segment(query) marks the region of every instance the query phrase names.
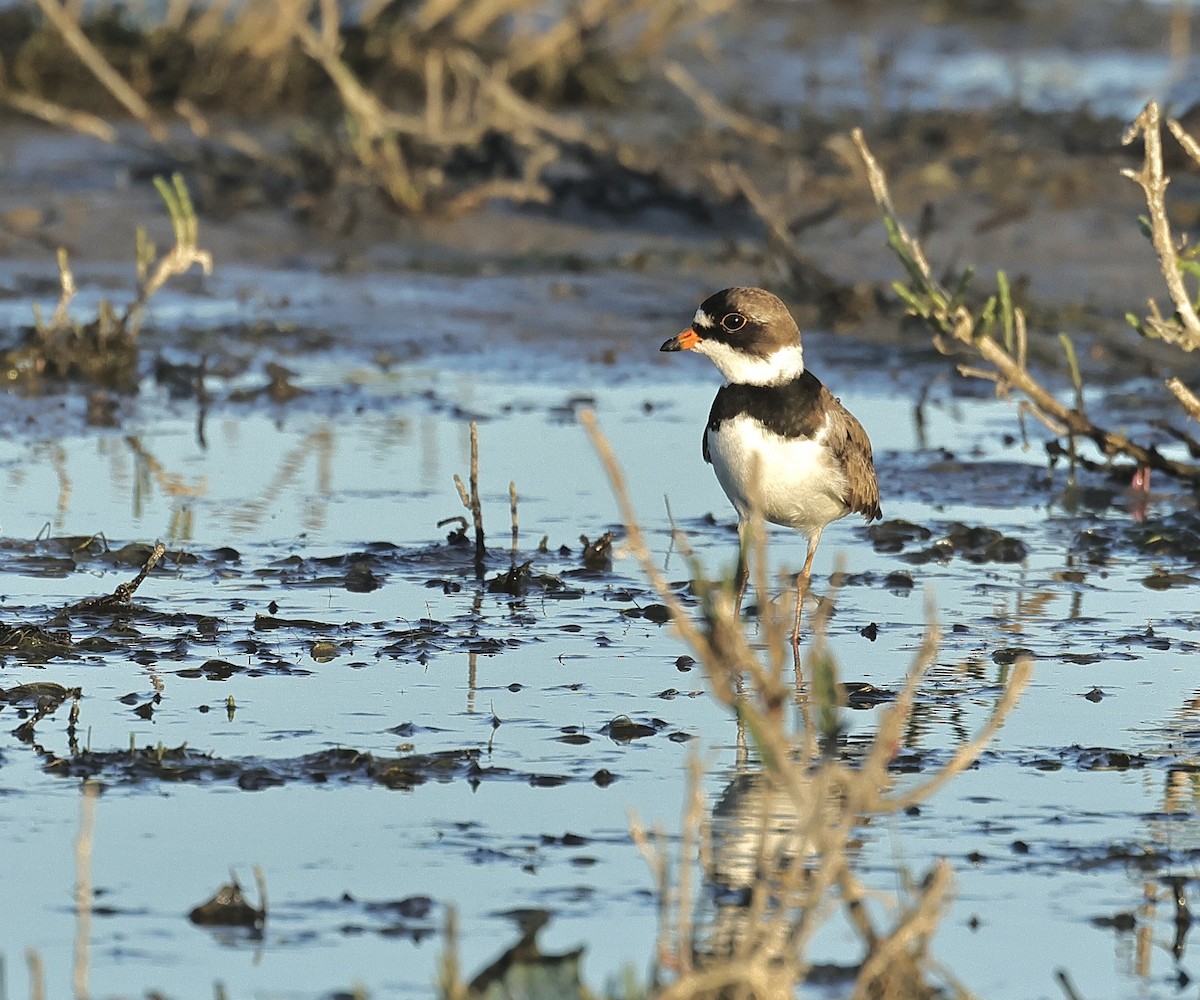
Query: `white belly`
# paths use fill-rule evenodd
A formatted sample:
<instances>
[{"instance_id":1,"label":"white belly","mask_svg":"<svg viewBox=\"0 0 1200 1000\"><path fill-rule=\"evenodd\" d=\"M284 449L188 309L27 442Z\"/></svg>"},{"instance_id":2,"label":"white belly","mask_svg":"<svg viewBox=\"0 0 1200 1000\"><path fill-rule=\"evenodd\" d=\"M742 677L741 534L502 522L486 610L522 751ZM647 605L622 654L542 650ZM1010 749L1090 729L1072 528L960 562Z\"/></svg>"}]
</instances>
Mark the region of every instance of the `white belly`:
<instances>
[{"instance_id":1,"label":"white belly","mask_svg":"<svg viewBox=\"0 0 1200 1000\"><path fill-rule=\"evenodd\" d=\"M767 521L799 530L810 535L850 512L845 502L846 482L844 474L823 446L824 430L814 439L794 440L781 437L747 416L722 421L717 431L706 430L710 457L719 482L742 520L748 517L755 491L752 481L758 468L758 502Z\"/></svg>"}]
</instances>

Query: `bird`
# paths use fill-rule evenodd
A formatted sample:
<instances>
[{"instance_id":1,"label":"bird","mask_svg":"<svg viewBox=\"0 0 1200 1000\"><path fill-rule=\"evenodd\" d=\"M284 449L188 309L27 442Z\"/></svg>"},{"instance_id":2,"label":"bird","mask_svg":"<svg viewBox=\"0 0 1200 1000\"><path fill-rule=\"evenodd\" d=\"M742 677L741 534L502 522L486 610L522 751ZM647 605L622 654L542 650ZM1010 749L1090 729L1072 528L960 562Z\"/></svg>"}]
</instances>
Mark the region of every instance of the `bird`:
<instances>
[{"instance_id":1,"label":"bird","mask_svg":"<svg viewBox=\"0 0 1200 1000\"><path fill-rule=\"evenodd\" d=\"M663 352L694 351L709 358L726 380L714 398L702 439L702 453L737 513L739 538L737 614L740 610L749 574L746 562L747 530L755 502L765 521L797 530L807 538L806 560L797 578L797 603L793 645L798 646L801 605L810 583L813 560L823 532L829 524L854 512L870 522L883 516L870 439L862 425L805 366L799 327L784 302L770 291L755 287L730 287L712 294L699 305L689 327L660 346Z\"/></svg>"}]
</instances>

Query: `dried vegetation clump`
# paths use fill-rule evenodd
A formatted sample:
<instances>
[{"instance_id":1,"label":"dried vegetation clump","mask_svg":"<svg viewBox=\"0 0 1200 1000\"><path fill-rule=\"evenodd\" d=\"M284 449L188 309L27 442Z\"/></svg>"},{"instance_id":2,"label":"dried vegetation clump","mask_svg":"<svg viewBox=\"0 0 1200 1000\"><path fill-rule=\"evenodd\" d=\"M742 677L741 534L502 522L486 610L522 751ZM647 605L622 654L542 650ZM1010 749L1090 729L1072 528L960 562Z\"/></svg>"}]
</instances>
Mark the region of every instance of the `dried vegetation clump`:
<instances>
[{"instance_id":1,"label":"dried vegetation clump","mask_svg":"<svg viewBox=\"0 0 1200 1000\"><path fill-rule=\"evenodd\" d=\"M1018 659L987 723L975 738L961 745L936 772L916 783L902 783L893 767L922 674L937 656L939 632L932 618L902 691L884 714L873 740L855 750L844 740L840 713L847 697L825 637L831 600L823 600L805 656L796 648L788 674L792 615L787 601L762 601L761 643L753 642L735 609L734 581L711 581L679 532L674 540L690 563L697 618L662 574L643 539L618 463L590 413L580 415L610 476L628 533L628 544L705 673L711 694L731 710L753 753L743 763L741 777L712 815L702 790L703 766L693 761L688 808L676 857L665 835L645 831L635 819L632 832L654 875L661 914L655 969L645 994L663 1000L792 998L798 985L818 972L810 952L815 934L833 918L843 919L862 947L859 960L842 971L850 986L844 995L861 998L944 996L958 987L931 962L928 944L951 895L952 874L949 862L939 860L919 878L904 876L904 891L894 898L868 888L855 870L855 844L865 825L923 803L973 762L1002 724L1028 680L1032 666L1027 658ZM749 555L757 591L766 595L769 585L762 521L756 518ZM442 979L448 997L473 996L450 966ZM697 890L697 875L708 881L708 889Z\"/></svg>"},{"instance_id":2,"label":"dried vegetation clump","mask_svg":"<svg viewBox=\"0 0 1200 1000\"><path fill-rule=\"evenodd\" d=\"M678 197L650 166L643 168L615 142L602 139L571 107L618 105L627 99L670 39L731 4L727 0L578 0L552 9L530 0L425 0L415 4L378 2L343 11L336 0L280 0L238 5L181 2L167 5L159 20L118 7L86 8L82 20L58 0L38 0L41 18L24 8L1 14L2 100L15 110L115 141L114 115L134 119L179 162L202 162L209 177L205 197L225 205L267 198L319 216L326 195L348 188L372 187L404 214L471 211L492 198L545 203L571 187L620 201L641 188L660 199ZM282 147L254 138L242 125L257 116L278 118L296 116ZM598 176L604 180L599 191L585 182Z\"/></svg>"},{"instance_id":3,"label":"dried vegetation clump","mask_svg":"<svg viewBox=\"0 0 1200 1000\"><path fill-rule=\"evenodd\" d=\"M140 377L138 339L148 301L171 279L182 275L197 265L206 275L212 268L211 255L198 247L198 221L182 176L175 174L170 183L156 176L155 183L171 217L175 244L161 256L143 229L138 229L135 260L136 284L134 295L123 307L118 308L106 299L100 301L95 316L85 321L73 316L71 306L76 293L76 284L65 249L59 248L60 298L49 319L34 305L34 324L19 343L0 352L0 373L6 383L30 392L52 382L77 382L134 393Z\"/></svg>"}]
</instances>

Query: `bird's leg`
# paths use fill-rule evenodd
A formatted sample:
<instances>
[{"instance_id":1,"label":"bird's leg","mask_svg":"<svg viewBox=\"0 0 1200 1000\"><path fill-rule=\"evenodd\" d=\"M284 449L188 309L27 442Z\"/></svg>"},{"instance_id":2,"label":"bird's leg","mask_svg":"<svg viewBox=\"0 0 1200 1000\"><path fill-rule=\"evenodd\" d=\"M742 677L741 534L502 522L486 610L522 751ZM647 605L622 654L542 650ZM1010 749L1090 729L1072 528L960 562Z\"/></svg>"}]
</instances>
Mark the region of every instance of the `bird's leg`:
<instances>
[{"instance_id":1,"label":"bird's leg","mask_svg":"<svg viewBox=\"0 0 1200 1000\"><path fill-rule=\"evenodd\" d=\"M792 637L793 650L798 659L799 653L799 640L803 601L808 591L811 579L811 569L821 534L820 529L809 538L806 559L802 569L797 577L797 593L794 626Z\"/></svg>"},{"instance_id":2,"label":"bird's leg","mask_svg":"<svg viewBox=\"0 0 1200 1000\"><path fill-rule=\"evenodd\" d=\"M735 605L735 618L740 618L742 603L749 579L749 569L747 555L747 547L749 543L749 522L739 519L738 526L738 536L739 540L737 566L736 570L738 587Z\"/></svg>"}]
</instances>

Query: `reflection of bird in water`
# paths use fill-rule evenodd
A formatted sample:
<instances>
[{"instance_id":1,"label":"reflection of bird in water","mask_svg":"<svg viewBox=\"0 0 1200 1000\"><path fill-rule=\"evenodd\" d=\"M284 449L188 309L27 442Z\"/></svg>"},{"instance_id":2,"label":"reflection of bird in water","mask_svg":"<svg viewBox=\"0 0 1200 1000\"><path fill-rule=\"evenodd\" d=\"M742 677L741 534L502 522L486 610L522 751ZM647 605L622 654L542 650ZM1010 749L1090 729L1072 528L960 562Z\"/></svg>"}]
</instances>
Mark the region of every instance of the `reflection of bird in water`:
<instances>
[{"instance_id":1,"label":"reflection of bird in water","mask_svg":"<svg viewBox=\"0 0 1200 1000\"><path fill-rule=\"evenodd\" d=\"M717 292L699 305L690 327L661 346L662 351L694 350L709 357L727 380L714 399L702 440L704 460L712 464L721 486L738 512L740 544L738 608L747 582L745 529L755 503L766 521L795 529L807 536L807 557L798 578L797 639L801 596L807 591L813 559L825 526L851 513L861 513L869 522L881 516L879 491L870 442L860 422L804 367L800 331L783 301L763 289L736 287Z\"/></svg>"},{"instance_id":2,"label":"reflection of bird in water","mask_svg":"<svg viewBox=\"0 0 1200 1000\"><path fill-rule=\"evenodd\" d=\"M521 930L521 939L471 980L466 992L467 997L495 1000L520 996L568 998L586 996L581 982L580 969L583 947L561 954L542 953L536 939L538 932L549 922L550 914L542 909L512 911L509 915L516 920Z\"/></svg>"},{"instance_id":3,"label":"reflection of bird in water","mask_svg":"<svg viewBox=\"0 0 1200 1000\"><path fill-rule=\"evenodd\" d=\"M806 807L811 803L798 804L790 791L777 784L763 771L738 769L713 810L711 822L711 849L705 874L711 891L700 900L693 946L697 958L720 960L744 953L752 941L758 940L769 949L787 947L788 938L803 913L798 905L808 897L810 870L819 861L808 835L810 824L835 822L842 806L837 797L820 806L820 815L813 817ZM802 792L812 788L808 779L802 779ZM755 907L756 889L765 894ZM847 845L856 849L860 842L856 840Z\"/></svg>"}]
</instances>

